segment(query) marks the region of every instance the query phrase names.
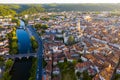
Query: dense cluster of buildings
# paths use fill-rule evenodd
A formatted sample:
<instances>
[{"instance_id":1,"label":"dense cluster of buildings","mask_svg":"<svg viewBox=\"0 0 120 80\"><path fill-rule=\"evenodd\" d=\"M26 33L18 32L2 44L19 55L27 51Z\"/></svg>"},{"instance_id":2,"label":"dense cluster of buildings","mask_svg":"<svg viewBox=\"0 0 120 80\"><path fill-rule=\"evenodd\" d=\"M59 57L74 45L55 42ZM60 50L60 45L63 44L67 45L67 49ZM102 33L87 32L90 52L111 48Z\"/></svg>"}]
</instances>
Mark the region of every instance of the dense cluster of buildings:
<instances>
[{"instance_id":1,"label":"dense cluster of buildings","mask_svg":"<svg viewBox=\"0 0 120 80\"><path fill-rule=\"evenodd\" d=\"M11 22L12 20L12 16L10 15L7 16L0 16L0 26L16 26L18 24L16 23Z\"/></svg>"},{"instance_id":2,"label":"dense cluster of buildings","mask_svg":"<svg viewBox=\"0 0 120 80\"><path fill-rule=\"evenodd\" d=\"M44 70L45 70L46 74L44 75L43 76L43 80L50 80L51 78L52 77L52 80L59 80L62 78L60 69L57 64L60 63L64 63L65 61L66 60L72 63L74 61L82 60L82 62L77 62L75 66L74 65L75 72L74 70L75 75L77 72L84 73L82 72L87 71L89 75L89 76L93 76L92 80L108 80L112 79L115 73L120 74L120 68L119 61L120 37L120 28L119 24L120 18L115 16L107 17L107 15L103 13L101 14L83 14L76 12L77 13L69 12L63 12L59 13L55 13L41 14L42 15L38 18L31 22L30 20L29 23L30 24L32 25L37 24L46 24L50 27L46 30L45 29L45 33L42 37L44 44L44 58L47 63L47 64ZM41 20L41 16L50 16L51 15L55 15L51 20L51 16L48 21ZM68 44L70 35L71 36L74 38L74 44L73 44L69 46ZM58 75L55 77L53 77L50 75ZM42 31L38 30L36 30L40 33Z\"/></svg>"},{"instance_id":3,"label":"dense cluster of buildings","mask_svg":"<svg viewBox=\"0 0 120 80\"><path fill-rule=\"evenodd\" d=\"M7 37L7 34L11 32L13 30L9 27L17 24L12 23L11 20L11 16L5 16L7 17L0 16L0 55L8 54L9 52L9 41Z\"/></svg>"}]
</instances>

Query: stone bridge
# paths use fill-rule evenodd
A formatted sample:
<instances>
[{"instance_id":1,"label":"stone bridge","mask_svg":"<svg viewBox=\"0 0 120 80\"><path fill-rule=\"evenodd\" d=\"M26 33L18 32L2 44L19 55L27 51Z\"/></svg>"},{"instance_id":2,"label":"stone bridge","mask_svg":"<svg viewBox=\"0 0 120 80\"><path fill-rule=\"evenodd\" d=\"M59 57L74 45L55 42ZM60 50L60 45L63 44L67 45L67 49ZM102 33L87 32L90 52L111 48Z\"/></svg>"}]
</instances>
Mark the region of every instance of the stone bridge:
<instances>
[{"instance_id":1,"label":"stone bridge","mask_svg":"<svg viewBox=\"0 0 120 80\"><path fill-rule=\"evenodd\" d=\"M19 58L20 59L24 57L28 58L31 57L37 57L37 53L25 53L27 54L22 54L10 55L4 55L3 57L7 59L14 59Z\"/></svg>"}]
</instances>

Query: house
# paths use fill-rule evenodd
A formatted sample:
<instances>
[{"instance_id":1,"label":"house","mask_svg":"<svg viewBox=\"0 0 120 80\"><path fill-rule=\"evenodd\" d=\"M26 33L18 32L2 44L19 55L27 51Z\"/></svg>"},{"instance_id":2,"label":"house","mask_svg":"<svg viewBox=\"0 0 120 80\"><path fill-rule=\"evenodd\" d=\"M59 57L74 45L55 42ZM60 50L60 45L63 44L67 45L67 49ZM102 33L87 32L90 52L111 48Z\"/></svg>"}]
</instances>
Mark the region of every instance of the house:
<instances>
[{"instance_id":1,"label":"house","mask_svg":"<svg viewBox=\"0 0 120 80\"><path fill-rule=\"evenodd\" d=\"M3 46L4 44L4 42L0 42L0 46Z\"/></svg>"},{"instance_id":2,"label":"house","mask_svg":"<svg viewBox=\"0 0 120 80\"><path fill-rule=\"evenodd\" d=\"M91 68L88 69L88 74L93 76L94 75L97 73L96 70L95 70Z\"/></svg>"},{"instance_id":3,"label":"house","mask_svg":"<svg viewBox=\"0 0 120 80\"><path fill-rule=\"evenodd\" d=\"M86 70L91 66L91 62L87 61L88 62L78 63L76 64L75 69L75 74L77 72L81 72L81 73Z\"/></svg>"},{"instance_id":4,"label":"house","mask_svg":"<svg viewBox=\"0 0 120 80\"><path fill-rule=\"evenodd\" d=\"M0 55L3 55L9 52L9 48L0 48Z\"/></svg>"},{"instance_id":5,"label":"house","mask_svg":"<svg viewBox=\"0 0 120 80\"><path fill-rule=\"evenodd\" d=\"M114 70L114 66L113 68L110 64L109 66L102 70L100 73L96 74L96 76L91 80L111 80L112 75Z\"/></svg>"},{"instance_id":6,"label":"house","mask_svg":"<svg viewBox=\"0 0 120 80\"><path fill-rule=\"evenodd\" d=\"M89 60L83 56L81 56L81 60L85 62Z\"/></svg>"}]
</instances>

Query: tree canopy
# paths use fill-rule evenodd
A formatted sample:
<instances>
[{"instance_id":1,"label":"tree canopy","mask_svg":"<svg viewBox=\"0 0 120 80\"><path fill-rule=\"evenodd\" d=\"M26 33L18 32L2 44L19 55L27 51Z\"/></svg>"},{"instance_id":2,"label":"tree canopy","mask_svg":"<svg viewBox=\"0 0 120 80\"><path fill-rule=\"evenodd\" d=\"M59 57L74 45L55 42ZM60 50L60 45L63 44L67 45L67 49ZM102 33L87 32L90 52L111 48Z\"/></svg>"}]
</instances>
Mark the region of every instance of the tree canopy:
<instances>
[{"instance_id":1,"label":"tree canopy","mask_svg":"<svg viewBox=\"0 0 120 80\"><path fill-rule=\"evenodd\" d=\"M0 5L0 15L2 16L15 15L17 13L15 11L11 9L7 6L3 5Z\"/></svg>"},{"instance_id":2,"label":"tree canopy","mask_svg":"<svg viewBox=\"0 0 120 80\"><path fill-rule=\"evenodd\" d=\"M43 12L44 10L45 9L39 6L33 6L29 8L24 10L20 13L20 15L31 14L40 13L38 12Z\"/></svg>"},{"instance_id":3,"label":"tree canopy","mask_svg":"<svg viewBox=\"0 0 120 80\"><path fill-rule=\"evenodd\" d=\"M5 64L6 68L7 69L8 69L12 66L14 62L10 59L8 60L7 60Z\"/></svg>"},{"instance_id":4,"label":"tree canopy","mask_svg":"<svg viewBox=\"0 0 120 80\"><path fill-rule=\"evenodd\" d=\"M45 11L51 12L52 11L58 12L65 11L113 11L118 10L116 11L120 10L120 5L118 4L0 4L0 15L3 16L10 15L8 14L15 15L17 13L21 15L29 14L33 14ZM44 18L47 20L48 20L48 18Z\"/></svg>"},{"instance_id":5,"label":"tree canopy","mask_svg":"<svg viewBox=\"0 0 120 80\"><path fill-rule=\"evenodd\" d=\"M32 47L34 51L38 48L38 44L37 41L36 41L34 36L31 36L30 40L31 40Z\"/></svg>"},{"instance_id":6,"label":"tree canopy","mask_svg":"<svg viewBox=\"0 0 120 80\"><path fill-rule=\"evenodd\" d=\"M12 22L15 23L17 23L18 26L20 26L20 21L18 19L12 18Z\"/></svg>"},{"instance_id":7,"label":"tree canopy","mask_svg":"<svg viewBox=\"0 0 120 80\"><path fill-rule=\"evenodd\" d=\"M71 45L75 42L74 38L71 34L71 36L69 36L68 40L68 44Z\"/></svg>"}]
</instances>

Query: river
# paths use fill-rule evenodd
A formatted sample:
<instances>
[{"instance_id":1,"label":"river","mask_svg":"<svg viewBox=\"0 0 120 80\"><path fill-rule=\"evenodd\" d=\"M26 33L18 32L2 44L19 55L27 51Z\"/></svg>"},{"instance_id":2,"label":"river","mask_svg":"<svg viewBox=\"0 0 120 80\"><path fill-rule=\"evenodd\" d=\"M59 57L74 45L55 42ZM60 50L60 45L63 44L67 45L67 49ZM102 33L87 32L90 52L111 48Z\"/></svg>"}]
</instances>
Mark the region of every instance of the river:
<instances>
[{"instance_id":1,"label":"river","mask_svg":"<svg viewBox=\"0 0 120 80\"><path fill-rule=\"evenodd\" d=\"M26 59L28 58L22 58L21 60L19 59L15 59L14 65L13 66L10 72L10 73L12 76L12 80L28 80L28 79L30 75L30 71L32 64L32 58ZM32 47L31 46L29 34L27 33L28 32L23 29L17 29L16 31L18 40L19 54L24 54L32 52ZM20 20L20 28L21 28L25 26L24 22Z\"/></svg>"}]
</instances>

